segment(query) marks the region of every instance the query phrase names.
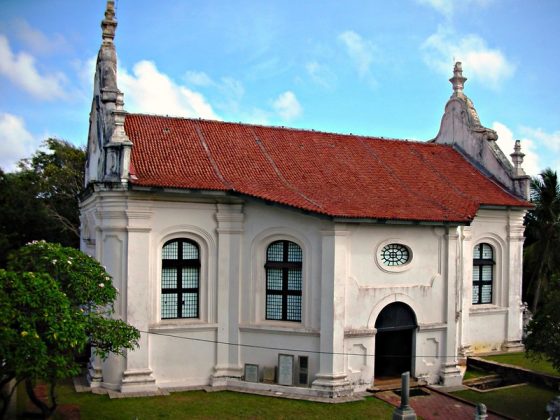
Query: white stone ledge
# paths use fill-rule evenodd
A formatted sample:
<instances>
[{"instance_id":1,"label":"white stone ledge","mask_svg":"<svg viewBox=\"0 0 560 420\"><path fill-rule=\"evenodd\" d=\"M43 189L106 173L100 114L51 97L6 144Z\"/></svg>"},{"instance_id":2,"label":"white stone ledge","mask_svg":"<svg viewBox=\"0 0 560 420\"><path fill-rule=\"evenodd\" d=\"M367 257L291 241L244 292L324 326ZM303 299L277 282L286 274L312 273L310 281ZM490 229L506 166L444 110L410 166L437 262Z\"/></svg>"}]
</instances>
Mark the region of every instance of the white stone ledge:
<instances>
[{"instance_id":1,"label":"white stone ledge","mask_svg":"<svg viewBox=\"0 0 560 420\"><path fill-rule=\"evenodd\" d=\"M502 307L494 305L476 305L471 307L469 313L470 311L470 315L477 315L494 314L505 313L509 312L507 307Z\"/></svg>"},{"instance_id":2,"label":"white stone ledge","mask_svg":"<svg viewBox=\"0 0 560 420\"><path fill-rule=\"evenodd\" d=\"M274 334L278 334L278 333L290 335L320 336L319 330L308 328L299 328L287 327L272 325L261 325L253 324L249 325L245 324L246 325L239 325L239 330L242 332L252 332Z\"/></svg>"},{"instance_id":3,"label":"white stone ledge","mask_svg":"<svg viewBox=\"0 0 560 420\"><path fill-rule=\"evenodd\" d=\"M375 336L377 331L376 329L348 329L344 331L344 336L349 338L354 337L356 337Z\"/></svg>"},{"instance_id":4,"label":"white stone ledge","mask_svg":"<svg viewBox=\"0 0 560 420\"><path fill-rule=\"evenodd\" d=\"M184 332L194 331L198 332L207 331L216 331L218 327L218 324L198 323L190 323L174 322L172 323L163 323L153 324L149 326L149 332L157 333Z\"/></svg>"},{"instance_id":5,"label":"white stone ledge","mask_svg":"<svg viewBox=\"0 0 560 420\"><path fill-rule=\"evenodd\" d=\"M427 331L440 330L444 330L448 327L446 323L428 323L426 324L419 324L418 327L419 331Z\"/></svg>"}]
</instances>

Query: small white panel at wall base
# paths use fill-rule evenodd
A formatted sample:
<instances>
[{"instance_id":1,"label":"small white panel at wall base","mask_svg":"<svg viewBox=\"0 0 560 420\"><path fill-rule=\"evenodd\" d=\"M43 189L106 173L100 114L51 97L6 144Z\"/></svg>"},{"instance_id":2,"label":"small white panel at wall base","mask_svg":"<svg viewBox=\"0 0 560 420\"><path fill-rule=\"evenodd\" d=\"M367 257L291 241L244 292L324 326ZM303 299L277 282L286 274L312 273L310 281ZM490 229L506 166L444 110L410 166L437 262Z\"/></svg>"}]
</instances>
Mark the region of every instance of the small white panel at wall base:
<instances>
[{"instance_id":1,"label":"small white panel at wall base","mask_svg":"<svg viewBox=\"0 0 560 420\"><path fill-rule=\"evenodd\" d=\"M278 356L278 384L283 385L292 386L294 381L294 355L280 354Z\"/></svg>"}]
</instances>

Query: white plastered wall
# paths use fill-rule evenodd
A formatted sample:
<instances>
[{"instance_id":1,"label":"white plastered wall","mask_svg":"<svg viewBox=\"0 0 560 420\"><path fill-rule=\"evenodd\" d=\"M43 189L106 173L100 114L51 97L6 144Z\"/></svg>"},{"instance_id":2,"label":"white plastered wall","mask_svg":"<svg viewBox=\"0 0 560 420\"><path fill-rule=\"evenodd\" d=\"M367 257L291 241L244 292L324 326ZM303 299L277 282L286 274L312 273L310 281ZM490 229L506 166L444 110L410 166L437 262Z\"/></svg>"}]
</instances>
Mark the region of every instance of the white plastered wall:
<instances>
[{"instance_id":1,"label":"white plastered wall","mask_svg":"<svg viewBox=\"0 0 560 420\"><path fill-rule=\"evenodd\" d=\"M496 210L484 209L479 211L471 226L463 228L463 251L461 327L461 335L460 340L464 355L494 351L519 349L521 345L522 318L521 295L523 240L523 222L524 210ZM486 243L492 246L495 256L493 291L492 304L472 304L472 269L473 247L481 243Z\"/></svg>"},{"instance_id":2,"label":"white plastered wall","mask_svg":"<svg viewBox=\"0 0 560 420\"><path fill-rule=\"evenodd\" d=\"M117 315L143 330L140 349L130 352L126 359L111 358L103 365L103 387L133 391L153 387L178 387L207 385L222 376L241 377L244 363L255 363L262 367L276 366L279 353L309 356L310 383L317 377L321 387L344 387L348 382L356 391L370 385L374 374L375 320L385 306L396 301L404 302L414 311L418 325L414 338L413 375L437 383L446 364L456 364L457 348L467 347L477 351L500 346L521 337L519 303L522 239L522 212L499 210L481 210L470 227L444 227L339 223L287 209L255 202L220 204L208 201L188 202L181 196L154 197L143 193L105 192L92 194L82 205L83 249L106 265L121 293L116 305ZM201 255L200 320L160 320L160 296L161 248L165 242L176 238L189 238L199 243ZM302 323L265 321L265 254L267 245L282 238L299 244L303 251ZM472 248L479 240L494 244L497 254L495 305L472 309L470 292L472 277ZM402 243L412 251L412 261L402 269L386 269L378 260L379 251L386 243ZM279 350L217 344L213 341L274 348Z\"/></svg>"}]
</instances>

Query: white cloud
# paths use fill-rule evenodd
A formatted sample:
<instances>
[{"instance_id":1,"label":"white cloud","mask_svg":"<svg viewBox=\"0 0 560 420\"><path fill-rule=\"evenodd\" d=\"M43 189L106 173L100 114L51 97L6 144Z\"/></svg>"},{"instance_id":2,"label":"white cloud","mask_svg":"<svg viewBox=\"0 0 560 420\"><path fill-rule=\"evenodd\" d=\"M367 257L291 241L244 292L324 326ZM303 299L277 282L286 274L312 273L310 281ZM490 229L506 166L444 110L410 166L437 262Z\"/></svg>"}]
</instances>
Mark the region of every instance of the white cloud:
<instances>
[{"instance_id":1,"label":"white cloud","mask_svg":"<svg viewBox=\"0 0 560 420\"><path fill-rule=\"evenodd\" d=\"M521 138L521 150L525 155L522 167L528 175L535 176L540 173L541 169L540 170L539 156L536 151L536 144L532 139L526 138ZM505 125L497 121L492 124L492 128L498 133L498 144L500 148L511 162L510 154L514 151L515 140L512 130Z\"/></svg>"},{"instance_id":2,"label":"white cloud","mask_svg":"<svg viewBox=\"0 0 560 420\"><path fill-rule=\"evenodd\" d=\"M475 6L486 6L494 0L417 0L418 3L431 7L438 12L445 16L449 18L460 8L462 9L469 8Z\"/></svg>"},{"instance_id":3,"label":"white cloud","mask_svg":"<svg viewBox=\"0 0 560 420\"><path fill-rule=\"evenodd\" d=\"M4 35L0 35L0 73L9 79L15 84L36 98L44 100L53 100L67 97L64 87L63 86L67 80L64 74L59 72L45 75L40 74L36 67L35 58L31 55L25 52L14 54L11 49L8 40Z\"/></svg>"},{"instance_id":4,"label":"white cloud","mask_svg":"<svg viewBox=\"0 0 560 420\"><path fill-rule=\"evenodd\" d=\"M462 61L466 77L476 80L488 87L495 89L499 87L503 81L511 77L515 71L515 67L499 49L492 49L487 46L485 40L478 36L473 34L458 38L452 29L440 26L437 32L428 37L421 47L424 52L424 60L428 66L446 75L451 74L454 61Z\"/></svg>"},{"instance_id":5,"label":"white cloud","mask_svg":"<svg viewBox=\"0 0 560 420\"><path fill-rule=\"evenodd\" d=\"M220 84L218 86L219 90L225 95L233 99L239 100L244 95L245 91L243 84L239 81L233 78L229 77L223 77Z\"/></svg>"},{"instance_id":6,"label":"white cloud","mask_svg":"<svg viewBox=\"0 0 560 420\"><path fill-rule=\"evenodd\" d=\"M303 109L301 105L297 99L294 93L290 91L286 91L278 96L276 100L272 103L274 109L284 120L289 121L294 119L298 117L303 113Z\"/></svg>"},{"instance_id":7,"label":"white cloud","mask_svg":"<svg viewBox=\"0 0 560 420\"><path fill-rule=\"evenodd\" d=\"M187 71L185 75L186 82L193 85L200 86L210 86L216 84L205 72L191 71Z\"/></svg>"},{"instance_id":8,"label":"white cloud","mask_svg":"<svg viewBox=\"0 0 560 420\"><path fill-rule=\"evenodd\" d=\"M240 102L245 93L244 85L239 81L231 77L223 77L217 82L204 72L196 71L188 71L185 75L185 79L189 84L202 87L216 90L219 94L219 100L215 102L215 107L227 113L239 113Z\"/></svg>"},{"instance_id":9,"label":"white cloud","mask_svg":"<svg viewBox=\"0 0 560 420\"><path fill-rule=\"evenodd\" d=\"M84 60L76 59L71 63L77 75L80 85L81 90L87 91L89 98L93 89L94 78L96 69L97 55L96 55Z\"/></svg>"},{"instance_id":10,"label":"white cloud","mask_svg":"<svg viewBox=\"0 0 560 420\"><path fill-rule=\"evenodd\" d=\"M556 152L560 152L560 129L552 133L548 133L540 128L521 127L520 130L524 135L533 138L540 143L540 145L552 151Z\"/></svg>"},{"instance_id":11,"label":"white cloud","mask_svg":"<svg viewBox=\"0 0 560 420\"><path fill-rule=\"evenodd\" d=\"M446 16L450 16L452 14L454 7L454 0L417 0L418 3L426 5L431 7L440 13Z\"/></svg>"},{"instance_id":12,"label":"white cloud","mask_svg":"<svg viewBox=\"0 0 560 420\"><path fill-rule=\"evenodd\" d=\"M16 168L16 164L20 159L30 157L42 141L36 138L26 129L24 121L21 117L7 113L0 113L0 167L5 171L12 171Z\"/></svg>"},{"instance_id":13,"label":"white cloud","mask_svg":"<svg viewBox=\"0 0 560 420\"><path fill-rule=\"evenodd\" d=\"M336 77L334 73L326 66L315 61L312 61L305 64L305 68L310 77L314 82L327 89L331 89L336 81Z\"/></svg>"},{"instance_id":14,"label":"white cloud","mask_svg":"<svg viewBox=\"0 0 560 420\"><path fill-rule=\"evenodd\" d=\"M370 68L377 50L374 44L370 41L363 39L360 35L353 31L345 31L338 36L338 39L345 45L347 54L348 54L356 67L357 70L360 77L365 77L370 75Z\"/></svg>"},{"instance_id":15,"label":"white cloud","mask_svg":"<svg viewBox=\"0 0 560 420\"><path fill-rule=\"evenodd\" d=\"M19 20L15 22L15 33L18 38L24 42L33 53L43 55L66 50L69 48L69 44L63 36L59 34L55 34L51 37L47 37L44 33L30 26L28 22L24 20Z\"/></svg>"},{"instance_id":16,"label":"white cloud","mask_svg":"<svg viewBox=\"0 0 560 420\"><path fill-rule=\"evenodd\" d=\"M241 113L240 118L243 121L251 124L266 125L270 125L269 116L270 118L270 113L266 111L259 108L252 108L250 111Z\"/></svg>"},{"instance_id":17,"label":"white cloud","mask_svg":"<svg viewBox=\"0 0 560 420\"><path fill-rule=\"evenodd\" d=\"M219 119L210 105L202 95L174 82L169 76L159 71L154 63L150 61L143 60L134 65L132 75L123 69L119 69L118 76L119 87L125 94L126 107L127 111L172 115L186 117L197 117L211 119Z\"/></svg>"},{"instance_id":18,"label":"white cloud","mask_svg":"<svg viewBox=\"0 0 560 420\"><path fill-rule=\"evenodd\" d=\"M519 128L521 133L531 139L533 139L536 144L537 150L541 151L541 168L549 167L560 173L560 129L551 133L545 131L540 128L532 128L523 126Z\"/></svg>"}]
</instances>

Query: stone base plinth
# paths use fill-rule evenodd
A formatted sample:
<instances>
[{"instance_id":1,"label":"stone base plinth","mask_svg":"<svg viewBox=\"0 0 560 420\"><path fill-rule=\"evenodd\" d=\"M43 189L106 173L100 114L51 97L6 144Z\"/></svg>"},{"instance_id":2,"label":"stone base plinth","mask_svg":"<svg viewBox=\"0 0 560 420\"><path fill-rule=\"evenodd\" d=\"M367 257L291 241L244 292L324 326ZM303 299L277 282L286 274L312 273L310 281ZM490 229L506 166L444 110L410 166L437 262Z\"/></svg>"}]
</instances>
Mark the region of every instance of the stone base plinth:
<instances>
[{"instance_id":1,"label":"stone base plinth","mask_svg":"<svg viewBox=\"0 0 560 420\"><path fill-rule=\"evenodd\" d=\"M89 387L93 388L97 388L102 386L103 380L103 376L101 367L96 365L95 362L90 362L88 365L86 379Z\"/></svg>"},{"instance_id":2,"label":"stone base plinth","mask_svg":"<svg viewBox=\"0 0 560 420\"><path fill-rule=\"evenodd\" d=\"M223 387L227 386L227 380L232 378L235 379L241 379L243 372L242 368L235 366L218 366L220 367L215 367L214 372L210 379L210 386L215 387Z\"/></svg>"},{"instance_id":3,"label":"stone base plinth","mask_svg":"<svg viewBox=\"0 0 560 420\"><path fill-rule=\"evenodd\" d=\"M120 393L136 393L157 392L158 390L155 379L152 375L152 369L136 369L134 370L126 370L123 374L120 389Z\"/></svg>"},{"instance_id":4,"label":"stone base plinth","mask_svg":"<svg viewBox=\"0 0 560 420\"><path fill-rule=\"evenodd\" d=\"M312 384L311 388L323 397L334 398L349 396L353 393L353 389L345 374L335 375L324 375L318 374Z\"/></svg>"},{"instance_id":5,"label":"stone base plinth","mask_svg":"<svg viewBox=\"0 0 560 420\"><path fill-rule=\"evenodd\" d=\"M509 341L505 343L502 347L504 351L509 352L521 352L525 349L523 344L520 340L518 341Z\"/></svg>"},{"instance_id":6,"label":"stone base plinth","mask_svg":"<svg viewBox=\"0 0 560 420\"><path fill-rule=\"evenodd\" d=\"M412 408L411 407L407 407L403 408L399 407L395 409L393 413L392 420L416 420L417 418L416 414Z\"/></svg>"},{"instance_id":7,"label":"stone base plinth","mask_svg":"<svg viewBox=\"0 0 560 420\"><path fill-rule=\"evenodd\" d=\"M449 365L444 365L442 369L440 374L441 378L441 382L444 387L454 387L458 386L462 384L462 376L460 368L454 364L447 364Z\"/></svg>"}]
</instances>

